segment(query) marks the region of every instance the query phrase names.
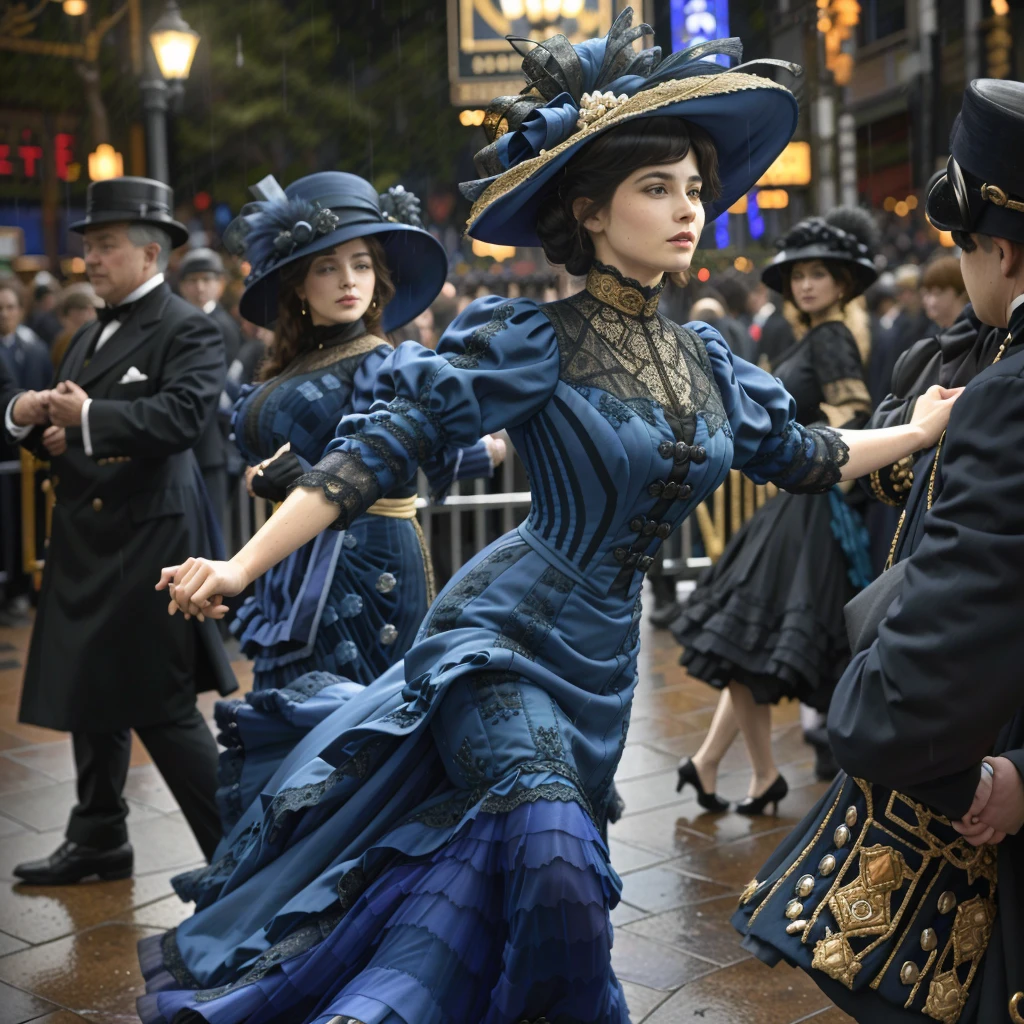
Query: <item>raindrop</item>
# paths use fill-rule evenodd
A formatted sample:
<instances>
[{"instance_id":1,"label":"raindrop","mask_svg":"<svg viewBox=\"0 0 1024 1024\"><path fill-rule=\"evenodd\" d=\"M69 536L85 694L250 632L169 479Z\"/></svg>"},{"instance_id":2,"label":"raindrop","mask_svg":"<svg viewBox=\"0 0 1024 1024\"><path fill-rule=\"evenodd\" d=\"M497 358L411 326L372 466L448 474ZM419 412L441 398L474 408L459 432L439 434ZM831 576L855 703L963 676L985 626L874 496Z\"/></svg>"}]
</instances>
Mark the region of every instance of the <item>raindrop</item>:
<instances>
[{"instance_id":1,"label":"raindrop","mask_svg":"<svg viewBox=\"0 0 1024 1024\"><path fill-rule=\"evenodd\" d=\"M240 68L244 67L244 57L242 45L242 38L240 33L236 35L236 49L235 62L236 68Z\"/></svg>"}]
</instances>

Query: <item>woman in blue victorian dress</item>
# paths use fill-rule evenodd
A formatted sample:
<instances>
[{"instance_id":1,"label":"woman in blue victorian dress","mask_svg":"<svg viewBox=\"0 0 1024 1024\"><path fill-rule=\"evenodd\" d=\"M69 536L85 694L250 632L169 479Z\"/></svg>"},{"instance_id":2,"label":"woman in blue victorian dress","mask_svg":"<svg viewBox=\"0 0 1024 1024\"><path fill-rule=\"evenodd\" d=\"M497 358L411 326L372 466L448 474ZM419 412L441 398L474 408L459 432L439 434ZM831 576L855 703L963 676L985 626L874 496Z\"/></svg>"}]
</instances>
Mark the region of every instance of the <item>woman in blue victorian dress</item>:
<instances>
[{"instance_id":1,"label":"woman in blue victorian dress","mask_svg":"<svg viewBox=\"0 0 1024 1024\"><path fill-rule=\"evenodd\" d=\"M228 233L228 239L255 269L240 303L243 316L260 325L274 324L274 341L256 384L244 388L233 413L234 439L248 466L247 479L252 494L282 502L290 485L319 460L343 415L370 410L376 375L392 350L383 334L412 320L437 296L447 271L447 257L441 245L420 226L418 199L400 186L379 197L369 182L353 174L326 172L302 178L282 191L272 178L259 184L265 203ZM343 530L320 534L261 577L232 624L244 653L254 660L254 692L244 701L220 702L215 712L228 753L221 761L218 800L228 829L298 738L346 696L377 677L406 654L434 594L429 556L415 518L415 485L404 481ZM489 440L425 464L434 491L443 493L453 477L490 474ZM329 685L332 699L309 702Z\"/></svg>"},{"instance_id":2,"label":"woman in blue victorian dress","mask_svg":"<svg viewBox=\"0 0 1024 1024\"><path fill-rule=\"evenodd\" d=\"M702 808L722 812L730 806L715 793L718 765L740 732L753 767L747 796L735 808L740 814L759 814L785 797L789 786L775 764L771 739L771 706L788 696L820 712L827 711L834 687L850 658L842 608L872 578L867 535L859 514L838 486L824 495L783 494L765 504L730 541L718 562L706 572L671 627L684 650L680 660L690 675L723 691L711 725L696 754L680 762L677 786L693 785ZM843 321L844 307L878 277L872 258L877 233L869 212L842 207L800 222L778 244L780 250L762 274L765 283L795 305L808 331L789 351L781 354L773 372L796 401L796 417L803 424L824 423L848 429L863 428L872 410L862 361L854 336ZM818 774L831 780L836 771L825 740L818 757Z\"/></svg>"},{"instance_id":3,"label":"woman in blue victorian dress","mask_svg":"<svg viewBox=\"0 0 1024 1024\"><path fill-rule=\"evenodd\" d=\"M766 373L732 356L717 333L701 323L681 328L656 312L664 272L686 272L705 221L725 211L769 167L796 127L793 95L769 80L698 59L711 52L738 53L738 41L715 42L661 61L657 49L635 53L628 9L606 37L573 46L560 36L526 54L523 64L531 92L494 101L485 123L493 140L477 159L485 178L472 184L471 235L496 243L543 245L552 260L588 274L584 291L544 306L525 299L480 298L457 318L434 351L407 342L380 369L373 412L343 418L330 449L248 546L228 563L191 559L163 573L174 606L189 614L223 614L222 600L327 527L343 527L426 458L505 426L528 468L534 501L527 520L464 565L434 602L406 658L344 704L303 739L243 814L209 869L177 878L178 892L197 903L194 916L166 936L144 940L139 950L148 991L138 1004L144 1022L411 1022L628 1021L623 991L612 972L610 913L621 888L601 835L605 805L625 739L635 685L642 578L664 538L736 467L786 487L824 491L843 476L865 473L937 435L948 416L948 398L920 403L912 425L854 434L798 425L790 396Z\"/></svg>"}]
</instances>

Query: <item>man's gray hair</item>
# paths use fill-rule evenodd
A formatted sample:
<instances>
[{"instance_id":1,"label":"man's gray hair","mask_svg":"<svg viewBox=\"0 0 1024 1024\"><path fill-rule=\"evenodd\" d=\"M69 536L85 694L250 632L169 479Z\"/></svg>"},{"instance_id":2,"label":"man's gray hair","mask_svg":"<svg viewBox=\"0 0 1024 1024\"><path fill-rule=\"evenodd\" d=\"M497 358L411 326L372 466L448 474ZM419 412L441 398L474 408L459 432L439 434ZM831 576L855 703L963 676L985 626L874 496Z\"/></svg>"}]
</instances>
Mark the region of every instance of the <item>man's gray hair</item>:
<instances>
[{"instance_id":1,"label":"man's gray hair","mask_svg":"<svg viewBox=\"0 0 1024 1024\"><path fill-rule=\"evenodd\" d=\"M172 248L172 243L170 235L160 227L147 224L130 224L127 228L127 237L136 247L143 247L151 243L157 243L161 247L157 259L158 269L162 272L167 269Z\"/></svg>"}]
</instances>

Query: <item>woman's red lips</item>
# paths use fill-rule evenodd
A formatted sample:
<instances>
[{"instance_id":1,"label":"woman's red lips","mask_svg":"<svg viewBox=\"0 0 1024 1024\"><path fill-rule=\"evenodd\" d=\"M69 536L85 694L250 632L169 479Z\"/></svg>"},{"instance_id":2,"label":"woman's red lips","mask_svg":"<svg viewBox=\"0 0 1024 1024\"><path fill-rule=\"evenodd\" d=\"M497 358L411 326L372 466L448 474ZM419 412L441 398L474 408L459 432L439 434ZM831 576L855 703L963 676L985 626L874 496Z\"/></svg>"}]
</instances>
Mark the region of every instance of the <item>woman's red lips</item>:
<instances>
[{"instance_id":1,"label":"woman's red lips","mask_svg":"<svg viewBox=\"0 0 1024 1024\"><path fill-rule=\"evenodd\" d=\"M343 296L337 300L337 303L346 304L353 304L358 302L358 298L354 296Z\"/></svg>"}]
</instances>

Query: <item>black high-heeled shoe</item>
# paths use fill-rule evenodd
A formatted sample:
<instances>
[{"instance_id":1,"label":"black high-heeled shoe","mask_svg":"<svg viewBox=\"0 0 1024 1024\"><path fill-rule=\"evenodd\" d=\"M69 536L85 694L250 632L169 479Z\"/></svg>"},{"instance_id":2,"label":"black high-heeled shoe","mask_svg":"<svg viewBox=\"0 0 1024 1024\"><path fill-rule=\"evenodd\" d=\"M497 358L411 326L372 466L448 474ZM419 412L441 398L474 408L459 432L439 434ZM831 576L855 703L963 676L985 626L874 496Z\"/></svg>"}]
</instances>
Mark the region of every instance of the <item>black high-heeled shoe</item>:
<instances>
[{"instance_id":1,"label":"black high-heeled shoe","mask_svg":"<svg viewBox=\"0 0 1024 1024\"><path fill-rule=\"evenodd\" d=\"M704 810L721 812L729 809L729 803L717 796L714 792L710 793L705 791L698 772L692 760L688 759L678 766L678 779L676 789L677 793L681 792L685 784L691 784L697 792L697 801Z\"/></svg>"},{"instance_id":2,"label":"black high-heeled shoe","mask_svg":"<svg viewBox=\"0 0 1024 1024\"><path fill-rule=\"evenodd\" d=\"M750 816L762 815L769 804L773 804L773 813L777 815L779 802L788 794L788 783L780 773L766 791L758 797L748 797L737 804L735 808L736 812Z\"/></svg>"}]
</instances>

